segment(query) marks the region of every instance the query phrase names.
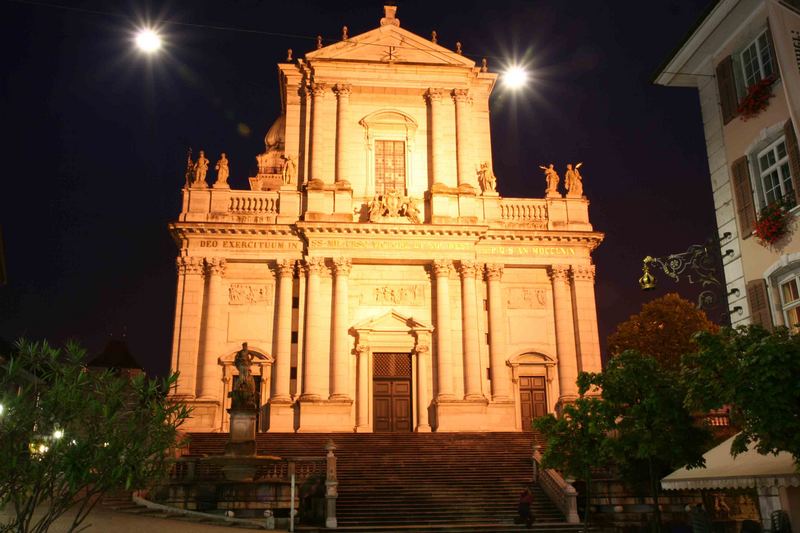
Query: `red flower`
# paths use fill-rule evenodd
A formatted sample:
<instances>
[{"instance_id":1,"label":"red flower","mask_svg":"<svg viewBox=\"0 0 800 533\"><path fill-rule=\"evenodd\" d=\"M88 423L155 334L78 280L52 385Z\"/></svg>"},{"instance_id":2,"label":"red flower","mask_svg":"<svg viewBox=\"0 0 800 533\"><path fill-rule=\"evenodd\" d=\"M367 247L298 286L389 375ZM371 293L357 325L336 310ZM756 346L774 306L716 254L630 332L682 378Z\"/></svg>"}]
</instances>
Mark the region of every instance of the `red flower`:
<instances>
[{"instance_id":1,"label":"red flower","mask_svg":"<svg viewBox=\"0 0 800 533\"><path fill-rule=\"evenodd\" d=\"M762 245L771 245L776 242L788 232L789 224L791 220L791 216L787 210L783 202L775 202L765 207L760 213L755 225L754 233Z\"/></svg>"},{"instance_id":2,"label":"red flower","mask_svg":"<svg viewBox=\"0 0 800 533\"><path fill-rule=\"evenodd\" d=\"M749 87L737 110L740 115L741 120L745 121L757 115L768 107L769 103L769 99L773 97L772 90L772 85L776 79L773 75L762 79Z\"/></svg>"}]
</instances>

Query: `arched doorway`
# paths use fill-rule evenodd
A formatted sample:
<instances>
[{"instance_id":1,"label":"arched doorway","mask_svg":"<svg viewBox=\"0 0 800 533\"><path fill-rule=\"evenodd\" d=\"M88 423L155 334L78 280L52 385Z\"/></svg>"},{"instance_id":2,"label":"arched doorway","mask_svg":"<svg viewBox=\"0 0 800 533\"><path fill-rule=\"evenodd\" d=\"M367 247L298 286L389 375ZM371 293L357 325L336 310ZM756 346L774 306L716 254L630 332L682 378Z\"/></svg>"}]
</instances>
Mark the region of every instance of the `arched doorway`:
<instances>
[{"instance_id":1,"label":"arched doorway","mask_svg":"<svg viewBox=\"0 0 800 533\"><path fill-rule=\"evenodd\" d=\"M515 389L518 428L524 431L532 431L532 421L553 411L554 404L553 399L558 397L557 385L553 379L556 369L556 360L552 357L543 353L531 351L525 351L509 359L508 363L512 370L512 377Z\"/></svg>"}]
</instances>

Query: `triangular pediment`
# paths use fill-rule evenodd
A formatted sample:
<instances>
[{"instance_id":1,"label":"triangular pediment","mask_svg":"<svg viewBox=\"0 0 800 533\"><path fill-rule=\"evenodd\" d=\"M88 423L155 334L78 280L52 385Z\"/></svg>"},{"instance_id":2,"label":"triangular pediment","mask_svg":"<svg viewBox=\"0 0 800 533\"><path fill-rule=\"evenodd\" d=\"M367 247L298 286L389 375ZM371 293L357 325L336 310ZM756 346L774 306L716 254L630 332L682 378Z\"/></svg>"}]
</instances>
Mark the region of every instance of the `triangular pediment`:
<instances>
[{"instance_id":1,"label":"triangular pediment","mask_svg":"<svg viewBox=\"0 0 800 533\"><path fill-rule=\"evenodd\" d=\"M394 309L375 317L371 317L353 326L352 330L359 331L386 332L425 331L433 331L433 326L417 320L412 317L406 316Z\"/></svg>"},{"instance_id":2,"label":"triangular pediment","mask_svg":"<svg viewBox=\"0 0 800 533\"><path fill-rule=\"evenodd\" d=\"M306 59L312 62L323 60L370 62L393 64L401 64L405 63L458 66L471 68L475 66L475 62L427 39L392 24L387 24L367 32L319 49L306 54Z\"/></svg>"}]
</instances>

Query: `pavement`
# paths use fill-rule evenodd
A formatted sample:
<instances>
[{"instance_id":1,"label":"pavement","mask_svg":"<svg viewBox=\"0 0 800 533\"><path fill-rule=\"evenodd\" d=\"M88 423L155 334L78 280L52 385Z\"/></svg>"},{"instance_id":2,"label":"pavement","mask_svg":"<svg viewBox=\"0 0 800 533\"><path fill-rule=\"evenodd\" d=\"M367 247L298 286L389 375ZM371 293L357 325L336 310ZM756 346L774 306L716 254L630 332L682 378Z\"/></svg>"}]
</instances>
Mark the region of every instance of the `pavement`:
<instances>
[{"instance_id":1,"label":"pavement","mask_svg":"<svg viewBox=\"0 0 800 533\"><path fill-rule=\"evenodd\" d=\"M134 514L121 512L97 506L81 526L90 526L82 530L91 533L158 533L162 532L175 533L216 533L225 532L230 533L237 529L230 526L224 526L205 524L199 522ZM49 533L66 533L73 517L72 513L68 512L57 520L49 530ZM0 513L0 525L8 520L10 514L4 508ZM258 531L270 532L262 529Z\"/></svg>"}]
</instances>

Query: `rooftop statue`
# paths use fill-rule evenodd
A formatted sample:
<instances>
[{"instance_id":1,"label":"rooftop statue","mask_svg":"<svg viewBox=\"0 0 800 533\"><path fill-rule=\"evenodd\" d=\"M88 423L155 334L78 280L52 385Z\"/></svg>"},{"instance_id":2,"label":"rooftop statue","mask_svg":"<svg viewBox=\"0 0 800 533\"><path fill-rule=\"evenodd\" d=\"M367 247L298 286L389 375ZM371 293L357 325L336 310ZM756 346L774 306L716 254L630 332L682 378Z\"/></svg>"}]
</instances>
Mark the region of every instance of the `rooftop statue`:
<instances>
[{"instance_id":1,"label":"rooftop statue","mask_svg":"<svg viewBox=\"0 0 800 533\"><path fill-rule=\"evenodd\" d=\"M284 154L280 156L284 161L282 172L283 185L294 183L296 178L297 172L297 167L296 162L293 156Z\"/></svg>"},{"instance_id":2,"label":"rooftop statue","mask_svg":"<svg viewBox=\"0 0 800 533\"><path fill-rule=\"evenodd\" d=\"M209 166L209 160L205 156L203 150L200 150L197 159L194 164L193 171L194 169L194 179L193 186L200 187L207 187L206 176Z\"/></svg>"},{"instance_id":3,"label":"rooftop statue","mask_svg":"<svg viewBox=\"0 0 800 533\"><path fill-rule=\"evenodd\" d=\"M488 162L482 162L478 170L477 171L479 184L483 192L487 192L492 193L496 192L496 183L497 179L493 172L489 167Z\"/></svg>"},{"instance_id":4,"label":"rooftop statue","mask_svg":"<svg viewBox=\"0 0 800 533\"><path fill-rule=\"evenodd\" d=\"M583 163L581 162L573 166L572 164L568 164L565 176L565 186L567 190L566 196L569 198L579 198L583 196L583 191L582 178L579 169Z\"/></svg>"},{"instance_id":5,"label":"rooftop statue","mask_svg":"<svg viewBox=\"0 0 800 533\"><path fill-rule=\"evenodd\" d=\"M220 158L217 162L215 166L215 170L217 171L217 179L213 186L216 188L229 188L227 181L229 176L229 162L225 153L221 153Z\"/></svg>"},{"instance_id":6,"label":"rooftop statue","mask_svg":"<svg viewBox=\"0 0 800 533\"><path fill-rule=\"evenodd\" d=\"M546 197L551 198L557 197L561 199L561 195L558 191L558 184L560 179L554 168L554 164L552 163L546 167L541 165L538 167L544 170L547 185L546 190Z\"/></svg>"}]
</instances>

